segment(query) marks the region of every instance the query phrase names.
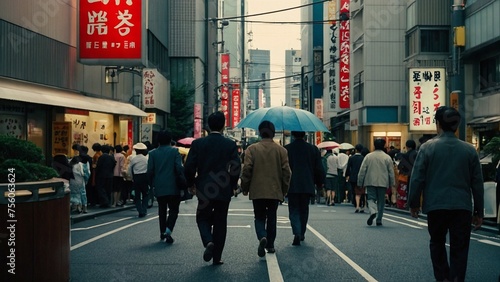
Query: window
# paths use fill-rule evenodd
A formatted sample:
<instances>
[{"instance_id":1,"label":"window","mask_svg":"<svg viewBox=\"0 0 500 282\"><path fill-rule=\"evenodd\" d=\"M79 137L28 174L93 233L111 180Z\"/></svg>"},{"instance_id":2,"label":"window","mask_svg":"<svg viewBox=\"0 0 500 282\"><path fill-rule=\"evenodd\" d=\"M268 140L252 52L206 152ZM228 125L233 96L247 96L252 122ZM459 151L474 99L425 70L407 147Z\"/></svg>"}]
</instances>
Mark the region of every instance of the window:
<instances>
[{"instance_id":1,"label":"window","mask_svg":"<svg viewBox=\"0 0 500 282\"><path fill-rule=\"evenodd\" d=\"M498 56L491 57L487 59L480 61L479 66L479 80L480 78L479 84L481 90L500 85L500 55L496 55Z\"/></svg>"},{"instance_id":2,"label":"window","mask_svg":"<svg viewBox=\"0 0 500 282\"><path fill-rule=\"evenodd\" d=\"M444 30L434 29L424 29L420 31L420 45L422 53L428 52L437 53L449 53L449 40L450 42L449 33L449 29Z\"/></svg>"},{"instance_id":3,"label":"window","mask_svg":"<svg viewBox=\"0 0 500 282\"><path fill-rule=\"evenodd\" d=\"M417 39L417 30L415 30L406 35L406 57L409 57L415 54L417 54L418 50Z\"/></svg>"}]
</instances>

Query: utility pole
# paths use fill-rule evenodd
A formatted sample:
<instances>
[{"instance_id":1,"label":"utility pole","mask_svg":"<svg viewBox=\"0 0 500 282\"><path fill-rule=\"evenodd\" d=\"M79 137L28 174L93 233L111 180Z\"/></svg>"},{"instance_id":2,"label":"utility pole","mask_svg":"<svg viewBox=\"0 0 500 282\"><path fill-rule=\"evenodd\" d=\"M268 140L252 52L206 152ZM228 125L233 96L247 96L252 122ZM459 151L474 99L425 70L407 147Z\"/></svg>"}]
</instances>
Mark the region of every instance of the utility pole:
<instances>
[{"instance_id":1,"label":"utility pole","mask_svg":"<svg viewBox=\"0 0 500 282\"><path fill-rule=\"evenodd\" d=\"M460 56L462 50L465 45L465 34L464 27L465 23L464 8L464 0L451 0L452 6L451 26L453 39L452 56L451 87L450 92L458 94L458 109L462 117L460 125L458 129L458 138L464 141L466 135L465 128L466 108L464 88L464 79L463 72L464 74L463 64L461 63Z\"/></svg>"}]
</instances>

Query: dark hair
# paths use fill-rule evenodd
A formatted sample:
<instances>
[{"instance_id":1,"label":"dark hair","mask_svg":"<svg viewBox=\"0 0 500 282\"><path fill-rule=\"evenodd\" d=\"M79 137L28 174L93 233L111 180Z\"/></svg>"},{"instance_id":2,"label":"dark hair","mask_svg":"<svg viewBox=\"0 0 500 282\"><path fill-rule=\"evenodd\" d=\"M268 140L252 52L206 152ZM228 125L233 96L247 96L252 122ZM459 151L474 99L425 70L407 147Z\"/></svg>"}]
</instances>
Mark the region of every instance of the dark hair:
<instances>
[{"instance_id":1,"label":"dark hair","mask_svg":"<svg viewBox=\"0 0 500 282\"><path fill-rule=\"evenodd\" d=\"M72 145L72 149L78 151L82 150L81 149L81 146L80 145L75 143L75 144Z\"/></svg>"},{"instance_id":2,"label":"dark hair","mask_svg":"<svg viewBox=\"0 0 500 282\"><path fill-rule=\"evenodd\" d=\"M158 143L161 145L170 145L172 137L169 131L167 130L163 130L159 132L158 137Z\"/></svg>"},{"instance_id":3,"label":"dark hair","mask_svg":"<svg viewBox=\"0 0 500 282\"><path fill-rule=\"evenodd\" d=\"M263 138L273 138L275 135L275 127L273 123L269 121L262 121L259 126L258 128L260 136Z\"/></svg>"},{"instance_id":4,"label":"dark hair","mask_svg":"<svg viewBox=\"0 0 500 282\"><path fill-rule=\"evenodd\" d=\"M148 154L148 150L146 149L142 150L138 149L135 149L137 155L140 155L141 154L145 156Z\"/></svg>"},{"instance_id":5,"label":"dark hair","mask_svg":"<svg viewBox=\"0 0 500 282\"><path fill-rule=\"evenodd\" d=\"M456 132L461 120L461 116L460 114L455 108L446 106L442 106L437 109L437 110L435 114L435 118L436 120L439 124L439 126L443 131L448 132Z\"/></svg>"},{"instance_id":6,"label":"dark hair","mask_svg":"<svg viewBox=\"0 0 500 282\"><path fill-rule=\"evenodd\" d=\"M386 140L381 138L378 138L374 140L374 144L375 150L384 150L386 142Z\"/></svg>"},{"instance_id":7,"label":"dark hair","mask_svg":"<svg viewBox=\"0 0 500 282\"><path fill-rule=\"evenodd\" d=\"M123 147L123 151L128 152L128 150L131 148L127 145L124 145Z\"/></svg>"},{"instance_id":8,"label":"dark hair","mask_svg":"<svg viewBox=\"0 0 500 282\"><path fill-rule=\"evenodd\" d=\"M107 145L103 145L102 147L101 145L101 151L104 153L109 154L109 153L111 150L112 149L111 146Z\"/></svg>"},{"instance_id":9,"label":"dark hair","mask_svg":"<svg viewBox=\"0 0 500 282\"><path fill-rule=\"evenodd\" d=\"M89 148L87 146L83 145L80 147L82 153L83 152L85 154L87 154L89 150Z\"/></svg>"},{"instance_id":10,"label":"dark hair","mask_svg":"<svg viewBox=\"0 0 500 282\"><path fill-rule=\"evenodd\" d=\"M116 153L121 153L123 150L122 146L120 145L116 145L114 148Z\"/></svg>"},{"instance_id":11,"label":"dark hair","mask_svg":"<svg viewBox=\"0 0 500 282\"><path fill-rule=\"evenodd\" d=\"M355 148L356 152L362 153L360 152L363 150L364 146L360 144L356 144L358 145L355 145Z\"/></svg>"},{"instance_id":12,"label":"dark hair","mask_svg":"<svg viewBox=\"0 0 500 282\"><path fill-rule=\"evenodd\" d=\"M78 156L74 156L69 163L72 166L80 162L82 162L82 159Z\"/></svg>"},{"instance_id":13,"label":"dark hair","mask_svg":"<svg viewBox=\"0 0 500 282\"><path fill-rule=\"evenodd\" d=\"M63 178L64 179L69 180L74 177L72 170L66 155L62 154L56 154L53 158L52 166L58 173L59 177Z\"/></svg>"},{"instance_id":14,"label":"dark hair","mask_svg":"<svg viewBox=\"0 0 500 282\"><path fill-rule=\"evenodd\" d=\"M305 136L305 132L303 131L291 131L291 135L295 137L297 139L303 139Z\"/></svg>"},{"instance_id":15,"label":"dark hair","mask_svg":"<svg viewBox=\"0 0 500 282\"><path fill-rule=\"evenodd\" d=\"M364 156L365 156L369 153L370 153L369 149L365 147L361 150L361 155Z\"/></svg>"},{"instance_id":16,"label":"dark hair","mask_svg":"<svg viewBox=\"0 0 500 282\"><path fill-rule=\"evenodd\" d=\"M101 144L97 143L95 143L92 145L92 149L95 151L101 151L102 149L102 148Z\"/></svg>"},{"instance_id":17,"label":"dark hair","mask_svg":"<svg viewBox=\"0 0 500 282\"><path fill-rule=\"evenodd\" d=\"M405 142L407 148L410 148L415 149L416 147L416 143L415 141L410 139L411 140L407 140L406 143Z\"/></svg>"},{"instance_id":18,"label":"dark hair","mask_svg":"<svg viewBox=\"0 0 500 282\"><path fill-rule=\"evenodd\" d=\"M219 111L217 112L215 112L209 115L208 120L208 125L211 131L220 131L224 128L225 122L225 118L224 113L223 113Z\"/></svg>"}]
</instances>

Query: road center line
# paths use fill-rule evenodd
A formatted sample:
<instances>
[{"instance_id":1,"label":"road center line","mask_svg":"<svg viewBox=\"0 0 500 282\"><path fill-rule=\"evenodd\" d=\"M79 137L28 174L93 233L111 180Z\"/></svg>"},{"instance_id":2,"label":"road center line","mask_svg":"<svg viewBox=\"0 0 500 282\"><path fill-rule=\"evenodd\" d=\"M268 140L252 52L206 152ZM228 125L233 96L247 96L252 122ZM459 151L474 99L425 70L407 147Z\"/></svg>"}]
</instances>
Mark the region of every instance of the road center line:
<instances>
[{"instance_id":1,"label":"road center line","mask_svg":"<svg viewBox=\"0 0 500 282\"><path fill-rule=\"evenodd\" d=\"M284 281L278 262L277 258L275 253L267 253L265 258L266 258L267 267L269 275L269 281L272 282L282 282Z\"/></svg>"},{"instance_id":2,"label":"road center line","mask_svg":"<svg viewBox=\"0 0 500 282\"><path fill-rule=\"evenodd\" d=\"M314 234L333 251L340 257L345 261L356 271L368 281L374 281L372 282L378 281L348 257L337 248L322 235L312 227L308 224L307 227L310 231Z\"/></svg>"},{"instance_id":3,"label":"road center line","mask_svg":"<svg viewBox=\"0 0 500 282\"><path fill-rule=\"evenodd\" d=\"M125 229L133 226L139 224L158 218L158 216L155 216L148 219L135 222L118 228L108 232L99 235L90 239L77 244L73 246L71 246L70 251L72 251L84 246L90 243L118 232Z\"/></svg>"}]
</instances>

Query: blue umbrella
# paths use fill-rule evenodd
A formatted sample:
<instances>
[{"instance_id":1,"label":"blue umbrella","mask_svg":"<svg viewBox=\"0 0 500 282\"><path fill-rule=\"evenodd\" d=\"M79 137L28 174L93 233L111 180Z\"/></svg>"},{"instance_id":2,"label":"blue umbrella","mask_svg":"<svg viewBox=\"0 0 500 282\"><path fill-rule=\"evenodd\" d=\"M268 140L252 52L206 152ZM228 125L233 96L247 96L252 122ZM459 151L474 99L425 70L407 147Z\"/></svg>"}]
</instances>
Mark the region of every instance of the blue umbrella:
<instances>
[{"instance_id":1,"label":"blue umbrella","mask_svg":"<svg viewBox=\"0 0 500 282\"><path fill-rule=\"evenodd\" d=\"M258 130L258 127L262 121L268 120L274 124L276 131L281 131L286 130L293 131L316 132L316 131L329 132L328 128L314 115L311 112L286 106L277 106L279 107L261 108L252 112L237 125L238 128L250 128Z\"/></svg>"}]
</instances>

